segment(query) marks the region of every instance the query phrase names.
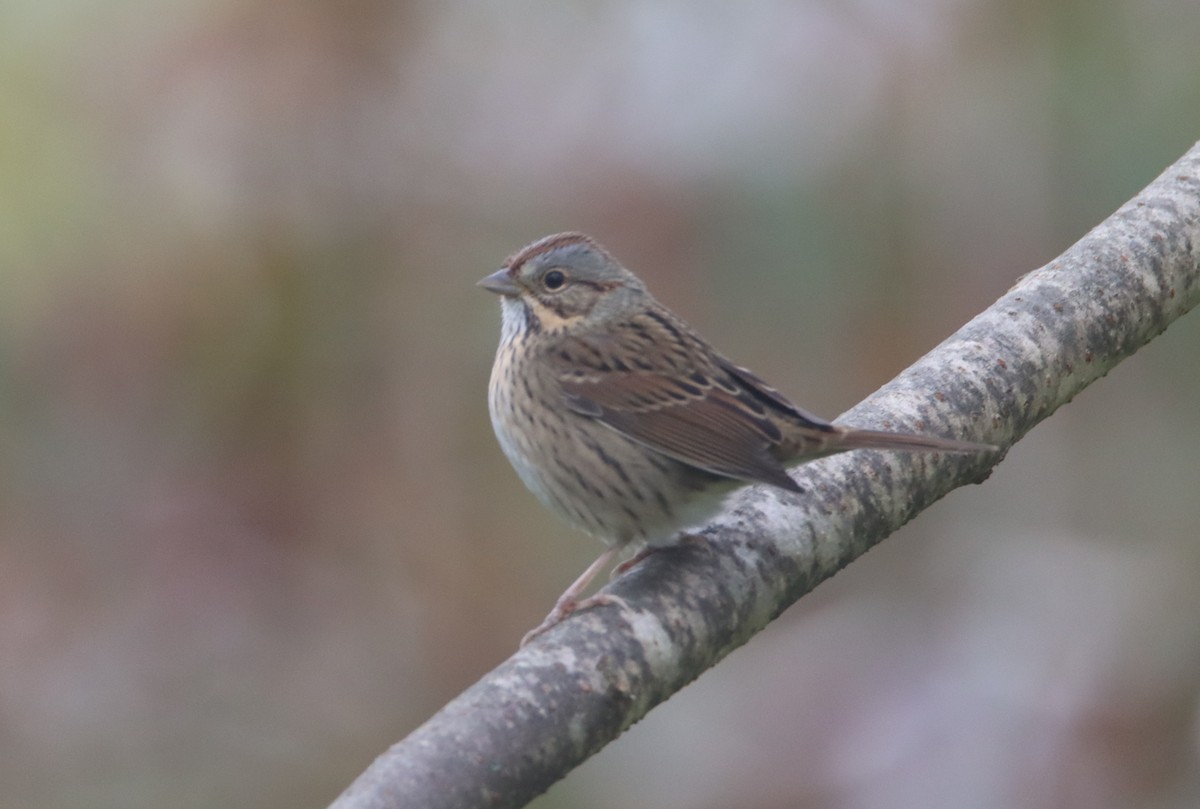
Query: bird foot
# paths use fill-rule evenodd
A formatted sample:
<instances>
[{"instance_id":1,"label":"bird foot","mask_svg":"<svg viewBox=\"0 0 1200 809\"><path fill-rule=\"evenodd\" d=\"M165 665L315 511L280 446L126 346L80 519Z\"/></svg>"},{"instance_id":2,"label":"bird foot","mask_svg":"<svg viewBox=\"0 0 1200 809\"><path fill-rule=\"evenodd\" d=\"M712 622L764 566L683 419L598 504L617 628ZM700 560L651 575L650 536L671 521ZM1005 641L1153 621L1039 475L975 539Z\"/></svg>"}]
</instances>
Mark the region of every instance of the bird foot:
<instances>
[{"instance_id":1,"label":"bird foot","mask_svg":"<svg viewBox=\"0 0 1200 809\"><path fill-rule=\"evenodd\" d=\"M616 565L609 578L614 579L624 574L648 557L658 552L682 545L694 545L708 550L709 546L708 539L699 534L683 533L678 536L673 545L657 546L645 546L630 558Z\"/></svg>"},{"instance_id":2,"label":"bird foot","mask_svg":"<svg viewBox=\"0 0 1200 809\"><path fill-rule=\"evenodd\" d=\"M627 612L633 612L632 607L621 597L613 594L605 593L597 593L589 597L579 600L572 598L564 598L560 600L542 622L523 636L520 646L524 647L535 638L557 625L568 617L577 612L598 606L609 605L616 606Z\"/></svg>"},{"instance_id":3,"label":"bird foot","mask_svg":"<svg viewBox=\"0 0 1200 809\"><path fill-rule=\"evenodd\" d=\"M679 545L694 545L708 549L708 540L700 534L683 533L676 538L675 545L657 546L645 546L631 557L615 566L609 578L614 579L624 574L648 557L658 552Z\"/></svg>"},{"instance_id":4,"label":"bird foot","mask_svg":"<svg viewBox=\"0 0 1200 809\"><path fill-rule=\"evenodd\" d=\"M662 548L651 546L645 546L630 558L616 565L613 569L610 575L610 580L623 575L643 560Z\"/></svg>"}]
</instances>

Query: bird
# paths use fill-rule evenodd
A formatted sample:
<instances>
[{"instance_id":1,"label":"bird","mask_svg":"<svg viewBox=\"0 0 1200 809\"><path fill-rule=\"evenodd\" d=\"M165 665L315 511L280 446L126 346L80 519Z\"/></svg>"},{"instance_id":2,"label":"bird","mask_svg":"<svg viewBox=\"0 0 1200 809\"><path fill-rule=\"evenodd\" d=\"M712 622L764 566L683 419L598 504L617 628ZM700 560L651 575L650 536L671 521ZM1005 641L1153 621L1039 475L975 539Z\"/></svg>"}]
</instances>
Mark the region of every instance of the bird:
<instances>
[{"instance_id":1,"label":"bird","mask_svg":"<svg viewBox=\"0 0 1200 809\"><path fill-rule=\"evenodd\" d=\"M789 475L786 467L854 449L973 453L997 449L989 444L857 428L831 423L800 408L756 375L726 358L682 319L654 298L641 280L590 237L575 231L547 236L517 251L477 285L501 298L501 335L488 386L489 413L497 441L521 480L544 505L572 526L601 540L607 548L564 592L545 619L522 639L523 646L576 611L607 603L627 607L621 598L602 593L581 599L593 578L623 550L664 548L717 513L730 492L750 484L764 484L797 494L803 490Z\"/></svg>"}]
</instances>

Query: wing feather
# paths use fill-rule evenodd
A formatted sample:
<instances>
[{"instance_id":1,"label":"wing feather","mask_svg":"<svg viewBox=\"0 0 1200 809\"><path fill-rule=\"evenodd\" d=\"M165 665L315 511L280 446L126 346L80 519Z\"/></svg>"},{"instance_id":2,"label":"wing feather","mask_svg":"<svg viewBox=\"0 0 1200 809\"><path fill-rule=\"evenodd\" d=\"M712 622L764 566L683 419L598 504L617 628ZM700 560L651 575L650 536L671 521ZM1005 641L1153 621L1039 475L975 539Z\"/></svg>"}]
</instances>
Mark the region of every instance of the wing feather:
<instances>
[{"instance_id":1,"label":"wing feather","mask_svg":"<svg viewBox=\"0 0 1200 809\"><path fill-rule=\"evenodd\" d=\"M772 450L778 446L782 433L767 408L794 408L782 396L763 385L766 392L755 390L748 382L762 381L711 353L705 344L678 322L665 321L660 313L649 313L598 335L574 336L555 354L556 371L567 406L577 413L595 419L631 439L676 460L724 477L775 485L795 492L799 489Z\"/></svg>"}]
</instances>

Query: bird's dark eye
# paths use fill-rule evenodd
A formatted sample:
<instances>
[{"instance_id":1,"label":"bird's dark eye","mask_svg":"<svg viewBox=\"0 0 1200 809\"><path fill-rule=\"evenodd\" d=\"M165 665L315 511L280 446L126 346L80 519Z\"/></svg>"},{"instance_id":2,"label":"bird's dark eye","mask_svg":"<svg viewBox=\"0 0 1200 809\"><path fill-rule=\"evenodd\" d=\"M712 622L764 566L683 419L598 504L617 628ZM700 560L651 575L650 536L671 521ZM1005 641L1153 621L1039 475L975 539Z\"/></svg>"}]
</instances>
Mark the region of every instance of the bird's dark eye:
<instances>
[{"instance_id":1,"label":"bird's dark eye","mask_svg":"<svg viewBox=\"0 0 1200 809\"><path fill-rule=\"evenodd\" d=\"M545 273L542 278L542 283L545 288L550 291L555 291L560 289L566 284L566 274L559 270L554 269Z\"/></svg>"}]
</instances>

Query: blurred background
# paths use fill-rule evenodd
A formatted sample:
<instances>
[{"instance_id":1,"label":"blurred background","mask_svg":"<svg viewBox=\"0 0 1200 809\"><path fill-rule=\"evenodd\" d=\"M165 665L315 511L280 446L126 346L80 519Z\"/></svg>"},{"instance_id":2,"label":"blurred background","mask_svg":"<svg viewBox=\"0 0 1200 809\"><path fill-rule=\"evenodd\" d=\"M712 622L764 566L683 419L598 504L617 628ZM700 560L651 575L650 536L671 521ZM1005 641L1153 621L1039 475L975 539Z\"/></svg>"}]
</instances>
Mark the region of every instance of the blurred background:
<instances>
[{"instance_id":1,"label":"blurred background","mask_svg":"<svg viewBox=\"0 0 1200 809\"><path fill-rule=\"evenodd\" d=\"M324 807L379 753L505 657L600 548L543 512L509 469L492 436L484 397L499 325L497 301L472 285L527 241L576 228L596 236L717 345L815 412L832 417L864 397L1126 201L1200 138L1200 18L1193 0L865 0L858 2L297 2L186 0L162 3L11 0L0 8L0 807ZM534 803L537 809L783 807L1193 807L1200 803L1200 505L1197 495L1200 323L1193 315L1097 384L1020 443L985 485L956 492L787 613L771 627Z\"/></svg>"}]
</instances>

